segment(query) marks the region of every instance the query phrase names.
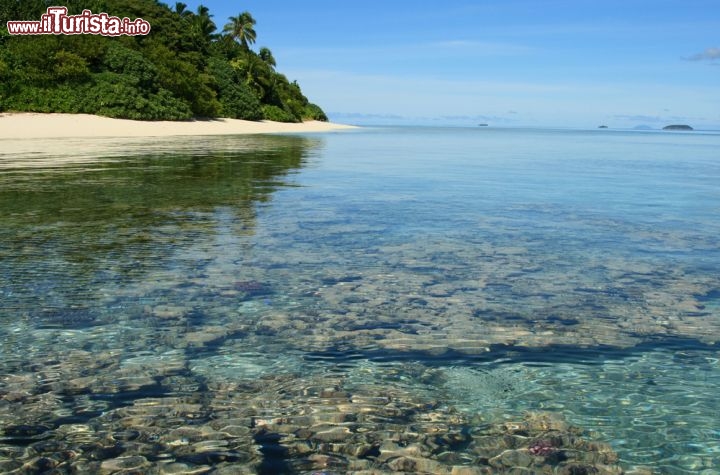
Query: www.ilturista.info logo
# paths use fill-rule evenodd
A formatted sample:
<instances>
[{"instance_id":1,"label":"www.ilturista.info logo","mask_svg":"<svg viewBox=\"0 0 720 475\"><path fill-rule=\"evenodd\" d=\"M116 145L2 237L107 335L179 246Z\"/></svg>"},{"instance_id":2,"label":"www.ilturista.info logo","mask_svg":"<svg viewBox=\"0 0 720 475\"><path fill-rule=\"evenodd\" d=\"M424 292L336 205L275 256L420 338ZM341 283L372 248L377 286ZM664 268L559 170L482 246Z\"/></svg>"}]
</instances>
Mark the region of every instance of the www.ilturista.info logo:
<instances>
[{"instance_id":1,"label":"www.ilturista.info logo","mask_svg":"<svg viewBox=\"0 0 720 475\"><path fill-rule=\"evenodd\" d=\"M90 10L85 10L79 15L67 15L67 7L56 6L47 8L47 13L42 15L40 21L7 21L7 28L10 35L37 35L48 34L61 35L88 34L108 36L116 36L127 35L131 36L146 35L150 32L151 27L149 23L141 18L133 20L111 16L106 13L93 14Z\"/></svg>"}]
</instances>

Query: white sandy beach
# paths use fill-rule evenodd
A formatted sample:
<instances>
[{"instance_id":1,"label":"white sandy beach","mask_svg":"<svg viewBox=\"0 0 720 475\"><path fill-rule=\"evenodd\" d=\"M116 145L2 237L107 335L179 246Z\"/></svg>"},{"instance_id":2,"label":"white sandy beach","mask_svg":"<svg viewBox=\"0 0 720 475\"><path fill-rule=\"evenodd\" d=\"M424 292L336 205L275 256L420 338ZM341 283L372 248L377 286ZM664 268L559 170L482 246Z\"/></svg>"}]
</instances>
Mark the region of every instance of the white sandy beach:
<instances>
[{"instance_id":1,"label":"white sandy beach","mask_svg":"<svg viewBox=\"0 0 720 475\"><path fill-rule=\"evenodd\" d=\"M221 119L182 121L138 121L103 117L85 114L2 113L0 117L0 139L36 139L59 138L108 137L155 137L211 135L323 132L355 128L352 126L316 121L300 123L283 123L267 121L257 122L233 119Z\"/></svg>"},{"instance_id":2,"label":"white sandy beach","mask_svg":"<svg viewBox=\"0 0 720 475\"><path fill-rule=\"evenodd\" d=\"M345 130L356 127L317 121L301 123L282 123L267 121L256 122L231 119L201 120L179 122L167 121L152 122L115 119L91 115L76 114L2 113L0 117L0 170L38 168L85 164L151 151L159 152L171 150L204 148L207 141L202 139L195 140L194 137L215 136L213 147L228 147L234 150L243 145L236 140L238 135L246 135L250 141L253 134L296 134Z\"/></svg>"}]
</instances>

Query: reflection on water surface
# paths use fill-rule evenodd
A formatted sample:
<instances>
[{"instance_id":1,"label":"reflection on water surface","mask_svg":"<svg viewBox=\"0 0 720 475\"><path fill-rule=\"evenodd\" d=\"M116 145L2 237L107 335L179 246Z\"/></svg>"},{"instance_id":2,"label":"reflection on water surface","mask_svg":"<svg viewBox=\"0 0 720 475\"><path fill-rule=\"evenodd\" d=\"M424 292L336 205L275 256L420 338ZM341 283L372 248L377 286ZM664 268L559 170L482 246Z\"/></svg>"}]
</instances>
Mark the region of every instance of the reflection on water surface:
<instances>
[{"instance_id":1,"label":"reflection on water surface","mask_svg":"<svg viewBox=\"0 0 720 475\"><path fill-rule=\"evenodd\" d=\"M357 470L456 473L711 473L717 472L719 403L714 391L720 380L716 339L720 323L719 248L717 135L675 135L528 130L385 129L309 137L211 137L118 143L105 139L83 142L83 153L61 155L62 140L37 155L0 155L0 294L1 304L0 471L23 473L90 471L109 473L339 473Z\"/></svg>"}]
</instances>

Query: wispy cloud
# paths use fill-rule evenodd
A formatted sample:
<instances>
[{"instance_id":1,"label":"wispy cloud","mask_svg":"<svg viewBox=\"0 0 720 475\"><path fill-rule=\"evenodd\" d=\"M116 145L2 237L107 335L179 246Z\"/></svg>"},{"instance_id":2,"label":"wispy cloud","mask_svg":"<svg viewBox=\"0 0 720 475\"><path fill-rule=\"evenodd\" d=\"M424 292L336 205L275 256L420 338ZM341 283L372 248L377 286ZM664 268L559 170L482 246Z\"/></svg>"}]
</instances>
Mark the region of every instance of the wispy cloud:
<instances>
[{"instance_id":1,"label":"wispy cloud","mask_svg":"<svg viewBox=\"0 0 720 475\"><path fill-rule=\"evenodd\" d=\"M720 60L720 47L710 47L704 51L685 58L684 59L691 61L699 61L708 60L712 61L716 60Z\"/></svg>"}]
</instances>

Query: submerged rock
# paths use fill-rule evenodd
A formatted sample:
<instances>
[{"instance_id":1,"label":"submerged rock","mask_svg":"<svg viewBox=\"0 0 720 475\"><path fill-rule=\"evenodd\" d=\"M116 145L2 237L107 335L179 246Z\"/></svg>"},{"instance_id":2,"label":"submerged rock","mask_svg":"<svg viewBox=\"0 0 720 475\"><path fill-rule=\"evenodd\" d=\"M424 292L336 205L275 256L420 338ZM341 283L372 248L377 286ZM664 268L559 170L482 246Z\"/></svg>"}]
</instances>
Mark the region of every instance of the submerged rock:
<instances>
[{"instance_id":1,"label":"submerged rock","mask_svg":"<svg viewBox=\"0 0 720 475\"><path fill-rule=\"evenodd\" d=\"M150 467L150 464L146 458L141 456L130 456L120 457L103 461L100 466L100 473L105 474L110 474L120 472L131 471L137 473L141 473L143 468Z\"/></svg>"},{"instance_id":2,"label":"submerged rock","mask_svg":"<svg viewBox=\"0 0 720 475\"><path fill-rule=\"evenodd\" d=\"M1 469L8 471L24 466L30 471L117 473L247 473L282 471L342 473L367 470L371 473L399 472L403 473L468 474L525 471L529 473L574 473L619 474L617 455L605 444L583 438L583 433L553 413L530 413L520 420L474 417L436 401L436 383L444 381L438 370L411 363L388 372L387 379L362 377L365 368L359 367L356 376L324 374L258 374L256 378L235 381L209 373L201 385L194 386L181 375L159 378L158 384L189 387L187 396L143 397L139 392L131 403L124 402L89 415L87 424L58 419L49 423L30 422L44 413L43 406L26 406L25 422L21 422L22 411L5 412L5 437L27 438L30 451L5 451ZM130 367L146 372L147 361L137 358L115 367L114 372ZM401 385L390 383L402 375L424 382L420 387L413 380ZM69 397L77 397L78 404L90 396L64 392Z\"/></svg>"},{"instance_id":3,"label":"submerged rock","mask_svg":"<svg viewBox=\"0 0 720 475\"><path fill-rule=\"evenodd\" d=\"M233 284L233 289L244 294L246 298L251 298L251 297L268 295L272 293L272 287L266 283L261 282L254 280L248 280L246 281L238 281Z\"/></svg>"}]
</instances>

